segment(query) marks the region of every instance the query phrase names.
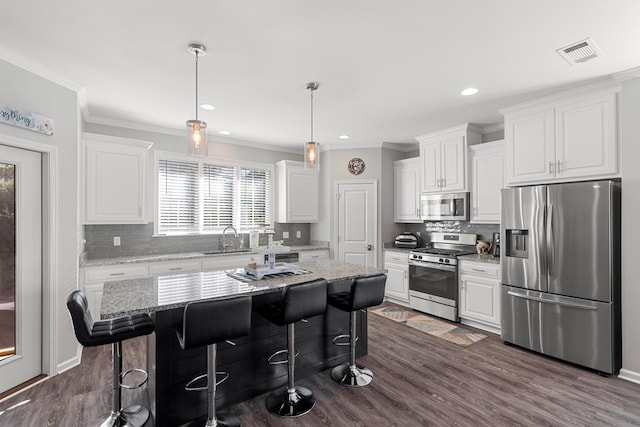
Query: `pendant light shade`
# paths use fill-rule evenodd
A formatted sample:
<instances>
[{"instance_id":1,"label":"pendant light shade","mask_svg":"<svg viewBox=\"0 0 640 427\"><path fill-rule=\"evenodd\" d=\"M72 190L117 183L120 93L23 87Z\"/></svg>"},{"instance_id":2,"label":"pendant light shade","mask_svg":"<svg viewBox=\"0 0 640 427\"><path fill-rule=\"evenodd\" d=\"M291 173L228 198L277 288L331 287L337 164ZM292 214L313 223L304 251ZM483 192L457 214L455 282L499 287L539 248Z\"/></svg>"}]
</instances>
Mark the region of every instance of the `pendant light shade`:
<instances>
[{"instance_id":1,"label":"pendant light shade","mask_svg":"<svg viewBox=\"0 0 640 427\"><path fill-rule=\"evenodd\" d=\"M320 150L319 143L313 141L313 91L317 90L320 85L316 82L311 82L307 84L306 88L310 90L311 98L311 137L309 142L305 143L304 156L304 162L306 170L314 170L319 171L320 165Z\"/></svg>"},{"instance_id":2,"label":"pendant light shade","mask_svg":"<svg viewBox=\"0 0 640 427\"><path fill-rule=\"evenodd\" d=\"M198 44L190 44L188 47L189 52L195 55L195 119L186 121L188 135L187 142L187 153L191 156L205 157L208 155L207 132L207 123L198 119L198 57L206 54L206 50L205 46Z\"/></svg>"}]
</instances>

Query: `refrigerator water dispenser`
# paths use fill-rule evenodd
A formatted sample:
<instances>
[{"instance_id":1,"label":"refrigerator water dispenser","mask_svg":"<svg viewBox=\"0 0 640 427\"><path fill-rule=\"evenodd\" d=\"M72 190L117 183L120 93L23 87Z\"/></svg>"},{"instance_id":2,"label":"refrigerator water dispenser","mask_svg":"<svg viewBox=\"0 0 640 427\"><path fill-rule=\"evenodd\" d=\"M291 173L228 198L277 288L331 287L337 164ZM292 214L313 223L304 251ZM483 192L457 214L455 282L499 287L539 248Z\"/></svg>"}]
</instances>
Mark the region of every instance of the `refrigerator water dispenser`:
<instances>
[{"instance_id":1,"label":"refrigerator water dispenser","mask_svg":"<svg viewBox=\"0 0 640 427\"><path fill-rule=\"evenodd\" d=\"M528 230L516 229L506 229L506 240L505 255L508 257L524 258L528 258Z\"/></svg>"}]
</instances>

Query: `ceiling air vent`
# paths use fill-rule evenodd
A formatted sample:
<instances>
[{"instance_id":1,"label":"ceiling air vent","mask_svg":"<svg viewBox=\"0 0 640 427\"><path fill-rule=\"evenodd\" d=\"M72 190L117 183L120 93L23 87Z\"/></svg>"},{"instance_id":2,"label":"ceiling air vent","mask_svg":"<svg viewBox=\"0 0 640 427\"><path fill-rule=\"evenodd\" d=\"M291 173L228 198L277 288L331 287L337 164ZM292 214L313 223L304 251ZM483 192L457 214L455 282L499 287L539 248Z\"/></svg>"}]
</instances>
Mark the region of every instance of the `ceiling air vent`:
<instances>
[{"instance_id":1,"label":"ceiling air vent","mask_svg":"<svg viewBox=\"0 0 640 427\"><path fill-rule=\"evenodd\" d=\"M579 63L582 63L602 55L602 53L592 38L587 38L587 39L577 42L565 47L556 50L557 53L571 65Z\"/></svg>"}]
</instances>

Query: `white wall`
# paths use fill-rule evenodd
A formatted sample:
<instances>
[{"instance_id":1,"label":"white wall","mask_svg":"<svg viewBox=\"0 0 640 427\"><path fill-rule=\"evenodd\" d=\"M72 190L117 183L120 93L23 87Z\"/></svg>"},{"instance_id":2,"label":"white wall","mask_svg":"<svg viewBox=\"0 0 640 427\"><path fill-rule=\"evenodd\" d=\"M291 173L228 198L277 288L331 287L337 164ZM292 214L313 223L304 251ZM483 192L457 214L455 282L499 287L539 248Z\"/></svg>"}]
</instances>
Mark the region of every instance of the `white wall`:
<instances>
[{"instance_id":1,"label":"white wall","mask_svg":"<svg viewBox=\"0 0 640 427\"><path fill-rule=\"evenodd\" d=\"M640 325L640 311L638 305L640 301L640 161L640 78L623 83L622 90L619 99L619 136L621 151L622 191L622 334L623 356L621 376L640 383L640 334L638 334L638 325Z\"/></svg>"},{"instance_id":2,"label":"white wall","mask_svg":"<svg viewBox=\"0 0 640 427\"><path fill-rule=\"evenodd\" d=\"M76 359L78 346L66 308L66 296L78 286L78 259L77 236L79 231L77 186L79 117L77 94L73 91L46 80L0 59L0 75L2 79L0 86L0 102L25 110L35 112L54 120L54 134L50 136L0 123L0 133L14 137L57 148L58 152L57 209L55 213L57 233L54 250L57 261L54 271L55 276L51 278L51 293L55 315L55 326L53 347L55 351L50 372L55 373L66 366L68 361ZM50 322L45 318L44 327L49 327Z\"/></svg>"}]
</instances>

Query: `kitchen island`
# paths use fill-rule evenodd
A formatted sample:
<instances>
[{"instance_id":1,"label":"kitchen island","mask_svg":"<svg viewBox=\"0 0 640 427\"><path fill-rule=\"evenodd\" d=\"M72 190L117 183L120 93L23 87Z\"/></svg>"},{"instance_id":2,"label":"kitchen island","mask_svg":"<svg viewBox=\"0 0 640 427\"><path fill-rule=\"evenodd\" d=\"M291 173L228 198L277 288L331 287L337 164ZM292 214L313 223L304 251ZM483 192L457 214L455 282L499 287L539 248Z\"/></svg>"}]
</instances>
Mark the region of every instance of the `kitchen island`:
<instances>
[{"instance_id":1,"label":"kitchen island","mask_svg":"<svg viewBox=\"0 0 640 427\"><path fill-rule=\"evenodd\" d=\"M206 391L186 392L183 386L196 376L206 372L206 349L181 350L174 331L181 324L183 308L188 302L206 299L222 299L251 294L253 301L252 328L248 336L218 345L218 371L229 372L229 379L219 386L217 397L217 408L226 407L285 385L287 377L287 364L269 365L266 360L276 351L286 348L286 328L274 325L258 314L256 308L279 300L286 286L322 278L329 280L329 294L346 289L352 278L380 273L381 269L328 260L317 260L298 263L300 270L294 274L252 281L241 276L242 270L215 271L105 282L101 310L101 318L112 318L135 313L151 313L156 325L156 332L148 337L147 369L149 373L148 388L152 415L157 426L179 425L206 414ZM296 379L302 379L349 360L347 347L335 347L331 341L335 336L349 332L349 314L329 306L324 314L296 324L296 342L299 353L296 359ZM359 358L367 353L367 313L365 309L358 313L358 340L356 353Z\"/></svg>"}]
</instances>

